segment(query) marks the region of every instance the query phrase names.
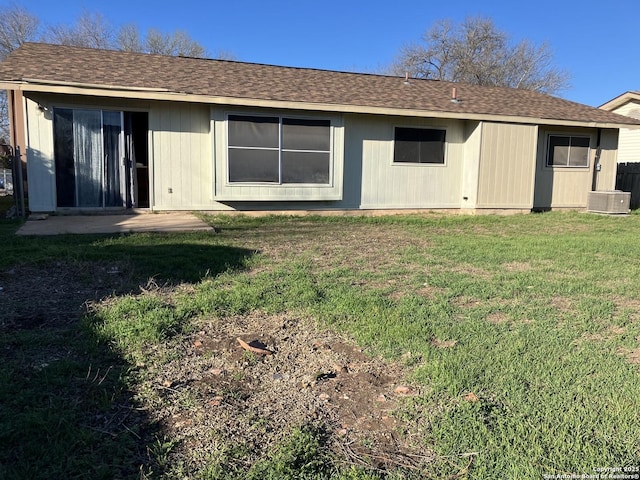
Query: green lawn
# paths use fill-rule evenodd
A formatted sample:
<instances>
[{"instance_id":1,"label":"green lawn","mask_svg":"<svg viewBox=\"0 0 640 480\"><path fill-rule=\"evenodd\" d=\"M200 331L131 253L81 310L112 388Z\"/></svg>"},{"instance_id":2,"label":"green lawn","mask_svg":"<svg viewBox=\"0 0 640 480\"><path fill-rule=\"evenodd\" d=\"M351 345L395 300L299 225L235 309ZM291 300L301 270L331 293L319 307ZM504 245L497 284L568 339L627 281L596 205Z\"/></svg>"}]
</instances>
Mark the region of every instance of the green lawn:
<instances>
[{"instance_id":1,"label":"green lawn","mask_svg":"<svg viewBox=\"0 0 640 480\"><path fill-rule=\"evenodd\" d=\"M222 459L190 474L188 478L299 478L333 478L350 479L399 478L539 479L546 475L594 474L601 468L621 467L635 474L640 455L640 215L610 216L556 212L510 216L451 216L441 215L374 217L202 217L219 228L219 234L140 234L90 237L24 238L13 236L17 223L1 223L0 286L9 285L16 271L55 273L61 263L74 266L73 289L97 276L82 277L88 267L103 272L106 299L92 303L83 323L55 325L55 330L12 328L34 311L34 298L13 301L4 289L3 308L16 318L0 332L0 380L0 478L84 478L88 471L97 478L170 478L179 472L171 461L171 439L158 440L158 425L145 425L128 437L112 423L98 423L140 393L135 391L149 360L149 346L171 342L193 330L200 318L225 318L257 312L310 316L326 327L349 334L363 346L409 368L411 381L420 386L421 396L413 397L397 415L422 425L420 443L435 456L420 472L382 472L331 466L331 459L307 463L307 470L294 469L287 463L292 455L326 455L314 434L302 429L273 456L233 476ZM66 348L69 353L52 368L33 368L43 350L60 352ZM150 279L163 288L153 297L141 295L138 286ZM70 304L78 310L93 297L87 291ZM62 465L59 459L70 451L77 452L75 461ZM115 282L110 269L121 273Z\"/></svg>"}]
</instances>

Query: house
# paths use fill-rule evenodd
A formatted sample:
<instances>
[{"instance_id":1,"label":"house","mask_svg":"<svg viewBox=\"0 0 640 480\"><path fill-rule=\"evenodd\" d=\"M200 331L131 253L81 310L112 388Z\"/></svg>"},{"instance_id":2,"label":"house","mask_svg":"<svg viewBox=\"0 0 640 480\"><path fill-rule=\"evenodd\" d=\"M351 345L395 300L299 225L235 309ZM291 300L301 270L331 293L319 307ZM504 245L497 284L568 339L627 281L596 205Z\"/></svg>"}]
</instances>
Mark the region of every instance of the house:
<instances>
[{"instance_id":1,"label":"house","mask_svg":"<svg viewBox=\"0 0 640 480\"><path fill-rule=\"evenodd\" d=\"M449 209L459 211L525 211L554 208L586 208L588 191L614 189L619 128L640 126L638 120L535 92L410 78L80 48L27 42L0 64L0 87L9 91L13 145L20 146L26 166L30 211L54 212L136 208L155 210L344 210Z\"/></svg>"},{"instance_id":2,"label":"house","mask_svg":"<svg viewBox=\"0 0 640 480\"><path fill-rule=\"evenodd\" d=\"M618 163L640 163L640 130L636 130L627 128L621 128L619 134L618 157ZM640 92L630 91L622 94L600 106L601 109L619 114L624 115L640 120Z\"/></svg>"}]
</instances>

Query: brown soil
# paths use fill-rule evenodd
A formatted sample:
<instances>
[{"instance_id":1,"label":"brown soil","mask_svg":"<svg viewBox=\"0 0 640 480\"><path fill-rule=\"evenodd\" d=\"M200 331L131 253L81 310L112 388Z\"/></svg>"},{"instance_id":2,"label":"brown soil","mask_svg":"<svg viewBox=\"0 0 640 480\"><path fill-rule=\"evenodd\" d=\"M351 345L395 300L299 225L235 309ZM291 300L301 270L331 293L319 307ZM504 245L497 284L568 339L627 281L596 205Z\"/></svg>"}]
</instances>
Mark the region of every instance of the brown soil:
<instances>
[{"instance_id":1,"label":"brown soil","mask_svg":"<svg viewBox=\"0 0 640 480\"><path fill-rule=\"evenodd\" d=\"M293 428L308 425L318 426L326 431L331 448L347 462L383 469L402 467L415 468L429 460L431 456L412 441L407 428L395 415L404 399L418 393L417 389L404 383L402 368L369 355L345 337L317 328L310 319L279 315L268 315L257 312L247 316L202 321L201 329L176 347L181 353L157 369L149 368L148 386L158 391L159 404L154 410L154 420L165 423L169 436L180 441L182 458L188 463L196 461L190 451L208 452L221 442L241 446L246 453L243 462L250 463L263 456L275 445L282 442ZM267 354L255 353L243 347L238 339Z\"/></svg>"}]
</instances>

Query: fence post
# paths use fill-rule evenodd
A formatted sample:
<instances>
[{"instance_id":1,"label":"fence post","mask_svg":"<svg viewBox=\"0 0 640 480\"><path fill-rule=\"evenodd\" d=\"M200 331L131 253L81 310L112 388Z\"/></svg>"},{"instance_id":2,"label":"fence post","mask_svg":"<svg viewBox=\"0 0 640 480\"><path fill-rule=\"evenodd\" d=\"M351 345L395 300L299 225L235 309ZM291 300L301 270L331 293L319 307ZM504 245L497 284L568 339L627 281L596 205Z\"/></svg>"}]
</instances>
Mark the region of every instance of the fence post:
<instances>
[{"instance_id":1,"label":"fence post","mask_svg":"<svg viewBox=\"0 0 640 480\"><path fill-rule=\"evenodd\" d=\"M26 216L24 200L24 192L20 146L15 146L13 154L12 163L13 171L12 169L14 193L14 198L16 209L16 215L22 219Z\"/></svg>"}]
</instances>

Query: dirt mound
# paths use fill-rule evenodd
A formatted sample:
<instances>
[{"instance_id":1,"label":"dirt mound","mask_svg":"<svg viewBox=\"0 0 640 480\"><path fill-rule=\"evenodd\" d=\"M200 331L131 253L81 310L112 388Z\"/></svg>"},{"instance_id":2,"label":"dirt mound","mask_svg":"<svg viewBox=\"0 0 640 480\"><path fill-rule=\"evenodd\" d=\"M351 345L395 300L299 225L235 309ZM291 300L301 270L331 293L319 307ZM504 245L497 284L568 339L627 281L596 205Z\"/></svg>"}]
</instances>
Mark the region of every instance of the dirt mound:
<instances>
[{"instance_id":1,"label":"dirt mound","mask_svg":"<svg viewBox=\"0 0 640 480\"><path fill-rule=\"evenodd\" d=\"M165 424L171 437L179 440L185 457L192 451L209 451L220 443L235 445L247 453L243 460L249 464L262 456L296 427L309 424L320 425L328 431L332 449L348 462L381 468L402 466L414 467L428 460L428 456L411 444L394 412L403 398L417 393L415 389L405 384L401 368L368 355L347 339L334 333L319 329L308 319L255 313L245 316L202 322L202 330L190 337L174 360L164 364L152 381L161 399L161 408L156 408L157 420Z\"/></svg>"}]
</instances>

